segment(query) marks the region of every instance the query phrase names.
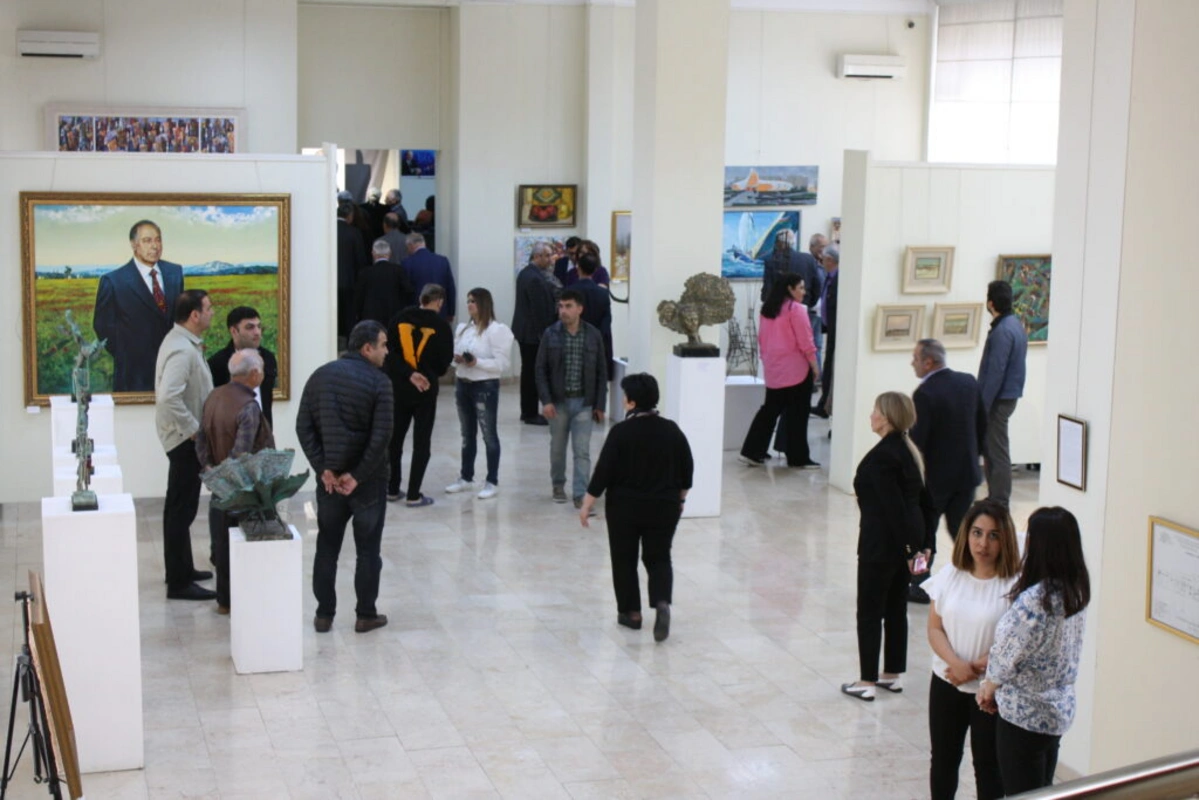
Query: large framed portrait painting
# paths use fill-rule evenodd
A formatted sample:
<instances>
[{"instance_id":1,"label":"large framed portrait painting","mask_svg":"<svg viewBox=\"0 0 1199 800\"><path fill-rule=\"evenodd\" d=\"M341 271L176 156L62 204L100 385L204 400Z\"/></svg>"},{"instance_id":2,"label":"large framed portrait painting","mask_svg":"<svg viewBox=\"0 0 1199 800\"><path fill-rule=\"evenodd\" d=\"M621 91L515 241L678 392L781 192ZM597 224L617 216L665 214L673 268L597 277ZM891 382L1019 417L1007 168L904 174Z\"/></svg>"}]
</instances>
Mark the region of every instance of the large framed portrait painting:
<instances>
[{"instance_id":1,"label":"large framed portrait painting","mask_svg":"<svg viewBox=\"0 0 1199 800\"><path fill-rule=\"evenodd\" d=\"M154 401L154 369L159 345L173 324L173 305L183 290L206 289L215 310L211 325L204 335L205 352L210 355L227 346L230 336L224 318L233 307L248 306L258 310L263 330L262 345L276 354L279 370L273 397L284 401L290 395L289 294L290 194L116 194L21 192L20 199L22 254L24 384L26 405L48 405L51 395L72 393L72 372L77 350L64 324L64 312L70 310L86 339L105 339L105 346L91 362L90 391L113 394L116 403L150 403Z\"/></svg>"}]
</instances>

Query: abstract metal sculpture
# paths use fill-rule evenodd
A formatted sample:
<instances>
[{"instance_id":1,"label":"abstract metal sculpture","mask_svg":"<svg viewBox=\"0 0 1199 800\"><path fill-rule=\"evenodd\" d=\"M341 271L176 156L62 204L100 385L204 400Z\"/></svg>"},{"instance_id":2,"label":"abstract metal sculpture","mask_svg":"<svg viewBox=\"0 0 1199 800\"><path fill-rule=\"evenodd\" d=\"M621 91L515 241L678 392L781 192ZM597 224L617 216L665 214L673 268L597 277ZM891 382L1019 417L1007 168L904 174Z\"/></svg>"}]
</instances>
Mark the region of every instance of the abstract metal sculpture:
<instances>
[{"instance_id":1,"label":"abstract metal sculpture","mask_svg":"<svg viewBox=\"0 0 1199 800\"><path fill-rule=\"evenodd\" d=\"M292 538L287 526L278 518L277 505L295 494L309 477L309 471L296 475L288 476L296 452L291 449L282 450L266 449L228 459L204 472L200 478L213 494L215 507L236 516L247 541L256 541Z\"/></svg>"},{"instance_id":2,"label":"abstract metal sculpture","mask_svg":"<svg viewBox=\"0 0 1199 800\"><path fill-rule=\"evenodd\" d=\"M96 493L90 489L90 479L94 472L92 457L94 450L94 443L88 434L89 424L89 410L91 398L90 385L90 363L105 346L106 340L87 342L73 316L70 308L64 313L65 325L60 329L71 338L78 350L72 374L73 399L77 407L76 436L72 443L72 449L77 459L77 489L72 495L72 511L98 510L98 499Z\"/></svg>"},{"instance_id":3,"label":"abstract metal sculpture","mask_svg":"<svg viewBox=\"0 0 1199 800\"><path fill-rule=\"evenodd\" d=\"M685 357L719 357L719 349L717 345L702 342L699 337L700 326L722 324L732 317L735 304L735 295L728 280L710 273L700 273L685 280L683 293L678 301L662 301L657 308L660 324L669 329L684 334L688 337L687 343L674 346L674 354Z\"/></svg>"}]
</instances>

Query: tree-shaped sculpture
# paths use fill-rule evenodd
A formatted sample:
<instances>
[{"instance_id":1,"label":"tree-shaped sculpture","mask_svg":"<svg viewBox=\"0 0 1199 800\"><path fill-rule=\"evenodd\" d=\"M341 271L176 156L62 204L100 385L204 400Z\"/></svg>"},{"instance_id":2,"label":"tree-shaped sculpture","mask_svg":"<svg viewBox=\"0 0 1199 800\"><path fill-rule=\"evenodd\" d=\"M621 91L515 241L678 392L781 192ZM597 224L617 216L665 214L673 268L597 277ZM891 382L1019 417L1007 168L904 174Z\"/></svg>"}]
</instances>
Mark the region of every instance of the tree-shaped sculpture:
<instances>
[{"instance_id":1,"label":"tree-shaped sculpture","mask_svg":"<svg viewBox=\"0 0 1199 800\"><path fill-rule=\"evenodd\" d=\"M674 351L677 356L719 356L719 348L715 345L702 342L698 335L700 326L723 324L732 317L735 304L735 295L727 279L708 273L700 273L685 280L683 293L678 301L662 301L657 308L660 324L669 329L686 335L689 339L685 345L676 345Z\"/></svg>"},{"instance_id":2,"label":"tree-shaped sculpture","mask_svg":"<svg viewBox=\"0 0 1199 800\"><path fill-rule=\"evenodd\" d=\"M288 476L296 452L292 449L280 450L268 449L227 459L220 464L205 471L201 477L214 496L214 506L237 517L247 541L290 539L291 535L286 525L278 519L277 505L294 495L308 479L310 472Z\"/></svg>"}]
</instances>

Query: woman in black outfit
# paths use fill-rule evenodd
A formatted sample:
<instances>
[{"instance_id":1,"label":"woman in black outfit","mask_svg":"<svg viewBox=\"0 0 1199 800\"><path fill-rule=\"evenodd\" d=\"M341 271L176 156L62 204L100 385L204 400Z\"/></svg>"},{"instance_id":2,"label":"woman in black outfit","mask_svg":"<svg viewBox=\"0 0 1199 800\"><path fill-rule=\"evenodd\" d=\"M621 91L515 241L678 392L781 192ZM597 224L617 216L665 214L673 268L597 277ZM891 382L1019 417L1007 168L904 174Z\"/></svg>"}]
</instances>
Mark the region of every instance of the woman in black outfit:
<instances>
[{"instance_id":1,"label":"woman in black outfit","mask_svg":"<svg viewBox=\"0 0 1199 800\"><path fill-rule=\"evenodd\" d=\"M907 588L913 568L911 561L923 546L924 528L921 499L923 488L923 462L908 433L915 421L915 410L911 398L899 392L885 392L878 397L870 418L872 430L882 439L860 462L854 482L861 516L858 547L857 596L857 630L861 679L842 685L841 692L864 701L874 701L876 686L892 692L902 692L901 675L906 669L907 624ZM878 662L884 620L886 634L883 671L880 677Z\"/></svg>"},{"instance_id":2,"label":"woman in black outfit","mask_svg":"<svg viewBox=\"0 0 1199 800\"><path fill-rule=\"evenodd\" d=\"M589 517L596 499L608 490L606 512L614 588L618 610L618 624L637 630L642 626L640 589L637 572L638 547L647 572L650 603L657 611L653 637L660 643L669 635L673 575L670 552L672 540L692 481L693 459L687 438L673 421L660 417L656 408L659 398L658 384L651 374L642 373L625 376L620 385L624 393L625 420L610 429L579 511L581 526L589 528Z\"/></svg>"}]
</instances>

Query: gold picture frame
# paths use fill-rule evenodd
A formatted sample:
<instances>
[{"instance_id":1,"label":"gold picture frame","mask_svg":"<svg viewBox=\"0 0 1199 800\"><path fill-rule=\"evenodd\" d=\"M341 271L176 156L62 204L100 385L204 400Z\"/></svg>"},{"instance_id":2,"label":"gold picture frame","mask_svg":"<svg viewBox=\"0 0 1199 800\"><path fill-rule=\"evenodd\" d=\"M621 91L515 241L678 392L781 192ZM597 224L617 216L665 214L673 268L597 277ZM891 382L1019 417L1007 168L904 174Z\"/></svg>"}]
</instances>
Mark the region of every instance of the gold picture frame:
<instances>
[{"instance_id":1,"label":"gold picture frame","mask_svg":"<svg viewBox=\"0 0 1199 800\"><path fill-rule=\"evenodd\" d=\"M1146 622L1195 644L1199 644L1199 624L1195 623L1195 600L1187 590L1199 577L1195 565L1199 563L1199 531L1181 525L1156 516L1150 516L1148 527L1148 554L1146 598Z\"/></svg>"},{"instance_id":2,"label":"gold picture frame","mask_svg":"<svg viewBox=\"0 0 1199 800\"><path fill-rule=\"evenodd\" d=\"M983 310L982 304L972 303L936 303L934 308L931 337L941 342L947 349L958 348L972 348L978 345L980 335Z\"/></svg>"},{"instance_id":3,"label":"gold picture frame","mask_svg":"<svg viewBox=\"0 0 1199 800\"><path fill-rule=\"evenodd\" d=\"M153 364L158 344L143 346L145 326L135 322L135 315L153 314L155 302L144 281L139 284L129 237L133 223L151 220L163 234L159 264L167 309L182 289L200 288L209 291L216 312L203 340L210 356L229 344L225 315L237 305L251 306L260 312L264 333L262 345L276 353L279 368L273 398L287 401L290 387L290 194L179 194L20 192L25 404L47 406L51 395L72 393L71 371L75 354L62 327L64 310L71 309L86 339L100 338L95 320L98 303L109 310L99 327L108 333L108 346L91 364L91 392L112 394L117 404L154 403ZM163 327L151 320L164 336L171 323L169 309Z\"/></svg>"},{"instance_id":4,"label":"gold picture frame","mask_svg":"<svg viewBox=\"0 0 1199 800\"><path fill-rule=\"evenodd\" d=\"M564 227L575 227L577 218L578 206L578 185L546 184L548 185L519 185L517 195L516 212L518 228Z\"/></svg>"},{"instance_id":5,"label":"gold picture frame","mask_svg":"<svg viewBox=\"0 0 1199 800\"><path fill-rule=\"evenodd\" d=\"M48 728L47 734L52 740L50 744L54 754L54 762L66 780L68 797L72 799L83 797L79 763L74 728L48 610L42 577L31 569L28 574L30 593L29 639L31 659L41 690Z\"/></svg>"},{"instance_id":6,"label":"gold picture frame","mask_svg":"<svg viewBox=\"0 0 1199 800\"><path fill-rule=\"evenodd\" d=\"M631 211L612 211L610 250L610 279L614 282L625 282L629 280L631 265Z\"/></svg>"},{"instance_id":7,"label":"gold picture frame","mask_svg":"<svg viewBox=\"0 0 1199 800\"><path fill-rule=\"evenodd\" d=\"M878 305L875 318L873 349L877 351L896 351L905 350L910 351L923 336L926 307L922 305Z\"/></svg>"},{"instance_id":8,"label":"gold picture frame","mask_svg":"<svg viewBox=\"0 0 1199 800\"><path fill-rule=\"evenodd\" d=\"M906 294L947 293L951 290L953 264L955 248L951 246L910 246L905 249L903 266L901 291Z\"/></svg>"}]
</instances>

